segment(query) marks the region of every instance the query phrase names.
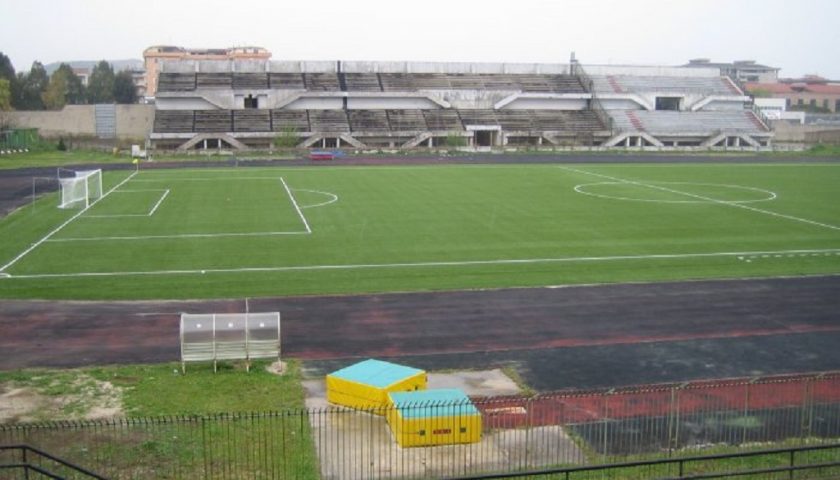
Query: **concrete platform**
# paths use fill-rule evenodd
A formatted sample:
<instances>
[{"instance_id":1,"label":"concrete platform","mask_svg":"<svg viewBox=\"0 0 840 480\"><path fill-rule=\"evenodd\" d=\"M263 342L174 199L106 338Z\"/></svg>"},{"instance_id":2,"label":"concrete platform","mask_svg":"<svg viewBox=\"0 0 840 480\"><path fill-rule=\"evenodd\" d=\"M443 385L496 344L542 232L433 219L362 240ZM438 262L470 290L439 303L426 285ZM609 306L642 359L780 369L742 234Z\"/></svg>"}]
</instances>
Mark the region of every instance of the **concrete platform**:
<instances>
[{"instance_id":1,"label":"concrete platform","mask_svg":"<svg viewBox=\"0 0 840 480\"><path fill-rule=\"evenodd\" d=\"M340 407L330 406L326 400L324 380L305 380L306 406L315 413L310 416L310 423L320 460L322 479L360 479L458 476L473 473L538 467L562 463L581 463L584 455L562 428L555 426L533 428L528 430L514 429L500 429L485 433L481 441L475 444L401 448L392 437L385 418ZM429 374L428 388L460 388L471 396L491 396L521 394L519 387L500 370L480 371L459 371Z\"/></svg>"}]
</instances>

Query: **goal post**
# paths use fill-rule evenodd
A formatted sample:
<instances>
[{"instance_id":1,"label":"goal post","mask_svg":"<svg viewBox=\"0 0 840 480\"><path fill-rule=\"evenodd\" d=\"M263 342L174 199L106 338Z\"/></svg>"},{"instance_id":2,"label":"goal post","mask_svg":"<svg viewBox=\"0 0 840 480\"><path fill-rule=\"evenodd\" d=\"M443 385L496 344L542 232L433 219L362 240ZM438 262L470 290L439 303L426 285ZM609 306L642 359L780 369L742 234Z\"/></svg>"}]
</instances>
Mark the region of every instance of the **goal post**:
<instances>
[{"instance_id":1,"label":"goal post","mask_svg":"<svg viewBox=\"0 0 840 480\"><path fill-rule=\"evenodd\" d=\"M58 169L58 177L60 193L60 201L59 208L67 209L72 208L88 208L92 202L101 197L103 193L102 182L102 174L101 169L76 171L64 169Z\"/></svg>"}]
</instances>

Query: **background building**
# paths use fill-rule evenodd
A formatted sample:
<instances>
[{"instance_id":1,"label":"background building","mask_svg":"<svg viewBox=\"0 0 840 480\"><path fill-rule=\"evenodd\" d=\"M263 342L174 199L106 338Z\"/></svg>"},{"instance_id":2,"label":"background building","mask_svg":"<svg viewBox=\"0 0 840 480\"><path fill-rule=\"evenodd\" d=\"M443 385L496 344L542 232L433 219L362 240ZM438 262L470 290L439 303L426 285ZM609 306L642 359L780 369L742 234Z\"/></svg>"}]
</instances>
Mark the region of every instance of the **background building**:
<instances>
[{"instance_id":1,"label":"background building","mask_svg":"<svg viewBox=\"0 0 840 480\"><path fill-rule=\"evenodd\" d=\"M188 49L176 46L153 46L146 49L143 54L145 69L145 96L150 97L155 97L157 90L157 79L161 64L166 61L193 61L216 60L269 60L272 55L266 48L250 46L215 49Z\"/></svg>"},{"instance_id":2,"label":"background building","mask_svg":"<svg viewBox=\"0 0 840 480\"><path fill-rule=\"evenodd\" d=\"M686 68L718 68L722 76L727 76L737 82L742 83L751 82L772 83L778 81L778 75L780 68L759 64L752 60L735 61L731 63L718 63L712 62L707 58L691 59L688 64L682 66Z\"/></svg>"},{"instance_id":3,"label":"background building","mask_svg":"<svg viewBox=\"0 0 840 480\"><path fill-rule=\"evenodd\" d=\"M796 110L807 111L811 113L840 113L840 83L835 83L817 76L808 76L801 79L786 79L779 83L762 83L754 82L745 84L746 91L755 97L776 98L785 99L787 110Z\"/></svg>"}]
</instances>

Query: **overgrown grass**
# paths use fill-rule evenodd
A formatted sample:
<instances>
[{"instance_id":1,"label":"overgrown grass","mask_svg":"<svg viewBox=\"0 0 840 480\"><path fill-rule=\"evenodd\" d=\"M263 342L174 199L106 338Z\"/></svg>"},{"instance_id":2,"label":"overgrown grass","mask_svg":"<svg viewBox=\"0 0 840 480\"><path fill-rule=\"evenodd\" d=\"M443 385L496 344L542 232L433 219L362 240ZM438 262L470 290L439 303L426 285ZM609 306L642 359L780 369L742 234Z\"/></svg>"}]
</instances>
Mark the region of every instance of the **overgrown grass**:
<instances>
[{"instance_id":1,"label":"overgrown grass","mask_svg":"<svg viewBox=\"0 0 840 480\"><path fill-rule=\"evenodd\" d=\"M221 362L215 374L211 363L188 364L186 374L182 374L180 363L91 367L65 370L41 369L0 372L0 384L28 387L47 397L62 397L76 394L95 385L90 380L108 382L122 391L123 409L126 417L139 417L169 415L198 415L220 413L275 411L304 408L299 362L288 359L286 372L281 376L266 371L267 361L253 362L249 373L245 371L245 363ZM86 411L83 405L55 419L82 419ZM52 420L41 416L41 420Z\"/></svg>"},{"instance_id":2,"label":"overgrown grass","mask_svg":"<svg viewBox=\"0 0 840 480\"><path fill-rule=\"evenodd\" d=\"M186 375L181 374L179 363L98 367L70 370L31 370L0 373L0 384L31 387L45 396L61 397L74 393L79 386L79 378L95 379L99 382L109 382L122 390L126 419L94 422L46 423L0 427L0 443L29 443L111 478L172 478L199 479L223 476L227 478L318 478L318 464L308 416L303 410L303 396L298 362L289 360L285 374L280 377L266 371L267 362L255 362L249 374L243 364L223 363L217 373L209 364L189 364ZM84 408L75 415L62 415L61 419L84 417Z\"/></svg>"}]
</instances>

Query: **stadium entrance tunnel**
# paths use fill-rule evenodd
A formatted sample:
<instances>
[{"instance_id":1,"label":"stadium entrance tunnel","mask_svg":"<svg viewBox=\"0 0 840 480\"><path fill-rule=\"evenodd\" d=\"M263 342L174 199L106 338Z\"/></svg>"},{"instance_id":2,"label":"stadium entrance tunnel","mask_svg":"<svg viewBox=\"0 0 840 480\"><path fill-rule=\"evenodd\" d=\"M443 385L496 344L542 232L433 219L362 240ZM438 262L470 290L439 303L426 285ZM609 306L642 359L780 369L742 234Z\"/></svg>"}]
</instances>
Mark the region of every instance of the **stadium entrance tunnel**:
<instances>
[{"instance_id":1,"label":"stadium entrance tunnel","mask_svg":"<svg viewBox=\"0 0 840 480\"><path fill-rule=\"evenodd\" d=\"M482 147L490 147L495 145L498 134L498 132L491 130L479 130L475 132L474 139L475 146Z\"/></svg>"}]
</instances>

